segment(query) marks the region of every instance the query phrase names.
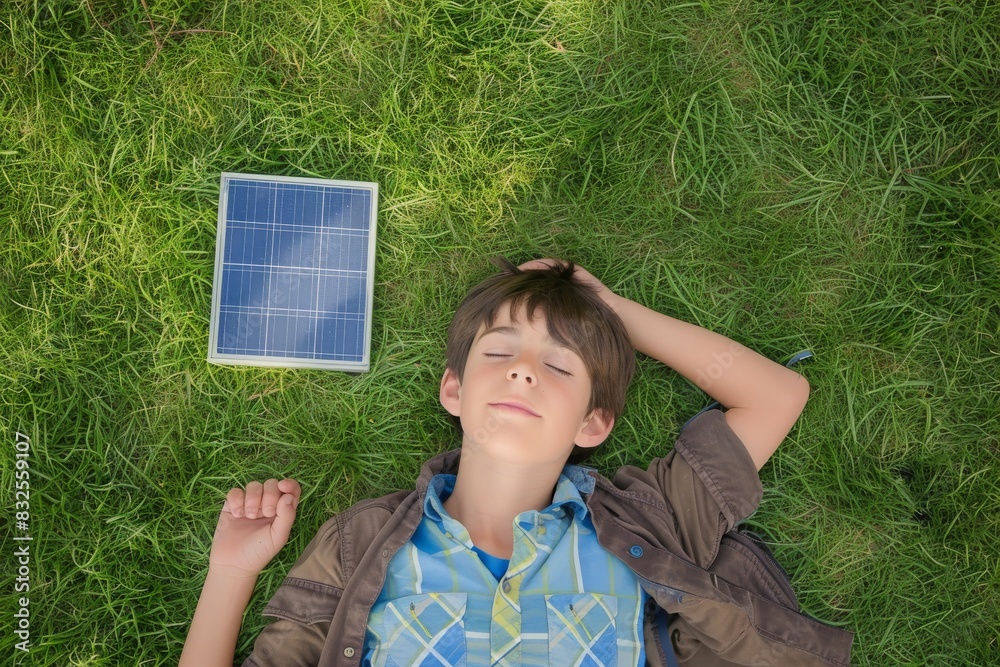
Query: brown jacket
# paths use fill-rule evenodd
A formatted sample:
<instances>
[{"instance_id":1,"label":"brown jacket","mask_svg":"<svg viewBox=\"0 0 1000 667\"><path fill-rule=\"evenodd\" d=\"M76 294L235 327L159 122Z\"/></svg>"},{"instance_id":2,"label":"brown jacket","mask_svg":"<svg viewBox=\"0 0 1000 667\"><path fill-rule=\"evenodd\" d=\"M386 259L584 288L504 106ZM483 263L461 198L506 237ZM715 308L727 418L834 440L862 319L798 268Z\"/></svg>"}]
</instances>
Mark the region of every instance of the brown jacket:
<instances>
[{"instance_id":1,"label":"brown jacket","mask_svg":"<svg viewBox=\"0 0 1000 667\"><path fill-rule=\"evenodd\" d=\"M644 589L653 599L645 615L644 636L648 665L667 665L661 643L669 636L680 664L695 667L721 667L729 665L769 665L815 667L848 666L852 634L823 624L800 612L783 571L751 541L729 531L756 509L763 492L752 459L719 410L710 410L696 417L679 436L673 452L652 462L646 471L626 465L610 480L587 468L594 489L581 488L601 545L622 560L641 578ZM426 487L435 473L456 473L461 453L456 449L425 462L414 491L402 491L357 504L326 522L290 571L263 613L278 619L262 631L243 667L292 666L348 667L360 664L369 612L381 591L390 558L409 540L421 520ZM673 615L668 626L657 606Z\"/></svg>"}]
</instances>

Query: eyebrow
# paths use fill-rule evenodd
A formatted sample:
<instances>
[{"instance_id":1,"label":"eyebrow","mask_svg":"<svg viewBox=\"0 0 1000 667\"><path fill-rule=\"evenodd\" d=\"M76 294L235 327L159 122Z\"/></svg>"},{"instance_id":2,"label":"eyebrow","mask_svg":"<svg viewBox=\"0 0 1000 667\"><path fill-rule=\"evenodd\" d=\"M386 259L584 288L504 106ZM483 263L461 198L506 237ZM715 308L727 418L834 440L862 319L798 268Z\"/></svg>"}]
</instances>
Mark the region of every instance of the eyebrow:
<instances>
[{"instance_id":1,"label":"eyebrow","mask_svg":"<svg viewBox=\"0 0 1000 667\"><path fill-rule=\"evenodd\" d=\"M489 329L483 333L481 337L494 333L498 333L509 336L519 336L519 331L515 327L509 326L503 326L499 327L494 327Z\"/></svg>"}]
</instances>

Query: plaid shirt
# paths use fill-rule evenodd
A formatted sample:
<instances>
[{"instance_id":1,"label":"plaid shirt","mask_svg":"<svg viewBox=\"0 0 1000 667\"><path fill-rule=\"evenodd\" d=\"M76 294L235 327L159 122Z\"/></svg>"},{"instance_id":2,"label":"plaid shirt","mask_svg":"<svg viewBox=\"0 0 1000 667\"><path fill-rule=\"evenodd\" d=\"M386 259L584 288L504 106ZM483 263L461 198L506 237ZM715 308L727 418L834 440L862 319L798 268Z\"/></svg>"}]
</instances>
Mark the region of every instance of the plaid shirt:
<instances>
[{"instance_id":1,"label":"plaid shirt","mask_svg":"<svg viewBox=\"0 0 1000 667\"><path fill-rule=\"evenodd\" d=\"M585 484L592 481L580 469L568 466L558 481L552 504L544 510L520 513L514 523L514 548L508 569L499 582L479 558L464 526L448 515L442 504L454 488L456 476L439 474L432 479L425 498L423 519L410 541L390 561L385 584L368 618L364 665L470 665L533 666L552 665L633 666L646 664L641 629L644 594L634 573L599 544L585 503L570 476Z\"/></svg>"}]
</instances>

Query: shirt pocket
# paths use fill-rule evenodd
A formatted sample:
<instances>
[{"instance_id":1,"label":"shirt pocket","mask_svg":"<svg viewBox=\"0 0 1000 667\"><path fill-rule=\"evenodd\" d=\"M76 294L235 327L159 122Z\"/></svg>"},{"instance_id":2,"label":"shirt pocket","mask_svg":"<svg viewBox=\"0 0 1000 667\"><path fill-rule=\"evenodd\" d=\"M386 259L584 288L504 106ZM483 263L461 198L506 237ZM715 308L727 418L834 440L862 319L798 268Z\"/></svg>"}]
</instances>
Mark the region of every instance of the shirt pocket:
<instances>
[{"instance_id":1,"label":"shirt pocket","mask_svg":"<svg viewBox=\"0 0 1000 667\"><path fill-rule=\"evenodd\" d=\"M615 622L617 615L617 599L613 596L606 596L594 593L545 595L548 627L548 643L549 665L555 667L569 666L590 667L610 667L617 664L617 631Z\"/></svg>"},{"instance_id":2,"label":"shirt pocket","mask_svg":"<svg viewBox=\"0 0 1000 667\"><path fill-rule=\"evenodd\" d=\"M467 595L462 593L431 593L404 597L387 603L382 614L382 631L376 655L383 650L386 657L385 662L373 660L373 664L383 664L389 666L466 667L466 643L464 617L466 611Z\"/></svg>"}]
</instances>

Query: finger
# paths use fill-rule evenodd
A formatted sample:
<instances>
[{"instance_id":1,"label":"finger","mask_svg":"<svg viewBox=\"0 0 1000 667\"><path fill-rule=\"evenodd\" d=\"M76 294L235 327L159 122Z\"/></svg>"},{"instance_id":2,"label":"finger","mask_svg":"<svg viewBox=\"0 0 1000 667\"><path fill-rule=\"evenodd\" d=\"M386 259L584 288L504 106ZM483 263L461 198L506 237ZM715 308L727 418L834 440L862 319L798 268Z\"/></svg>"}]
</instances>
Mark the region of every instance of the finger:
<instances>
[{"instance_id":1,"label":"finger","mask_svg":"<svg viewBox=\"0 0 1000 667\"><path fill-rule=\"evenodd\" d=\"M223 511L229 511L234 518L239 518L243 516L244 500L244 493L243 489L237 488L233 488L228 492L224 506Z\"/></svg>"},{"instance_id":2,"label":"finger","mask_svg":"<svg viewBox=\"0 0 1000 667\"><path fill-rule=\"evenodd\" d=\"M275 516L277 503L281 495L282 495L278 487L278 480L272 478L265 481L263 489L261 504L261 512L264 517L271 517Z\"/></svg>"},{"instance_id":3,"label":"finger","mask_svg":"<svg viewBox=\"0 0 1000 667\"><path fill-rule=\"evenodd\" d=\"M547 258L543 259L538 259L529 261L518 266L519 270L537 270L548 269L563 264L559 261L551 258Z\"/></svg>"},{"instance_id":4,"label":"finger","mask_svg":"<svg viewBox=\"0 0 1000 667\"><path fill-rule=\"evenodd\" d=\"M260 482L252 481L247 484L245 494L244 511L246 518L254 519L258 517L260 508L263 491L263 486Z\"/></svg>"},{"instance_id":5,"label":"finger","mask_svg":"<svg viewBox=\"0 0 1000 667\"><path fill-rule=\"evenodd\" d=\"M278 489L284 494L289 494L293 496L293 506L297 506L301 493L301 487L295 479L291 478L287 478L278 482Z\"/></svg>"},{"instance_id":6,"label":"finger","mask_svg":"<svg viewBox=\"0 0 1000 667\"><path fill-rule=\"evenodd\" d=\"M277 504L275 520L271 524L271 535L272 543L279 549L287 542L296 513L296 503L297 499L291 494L283 494Z\"/></svg>"}]
</instances>

